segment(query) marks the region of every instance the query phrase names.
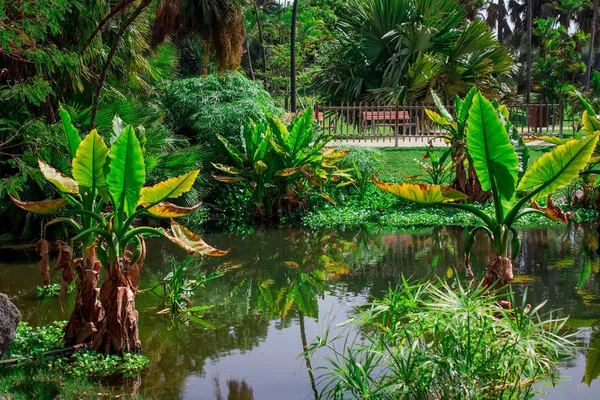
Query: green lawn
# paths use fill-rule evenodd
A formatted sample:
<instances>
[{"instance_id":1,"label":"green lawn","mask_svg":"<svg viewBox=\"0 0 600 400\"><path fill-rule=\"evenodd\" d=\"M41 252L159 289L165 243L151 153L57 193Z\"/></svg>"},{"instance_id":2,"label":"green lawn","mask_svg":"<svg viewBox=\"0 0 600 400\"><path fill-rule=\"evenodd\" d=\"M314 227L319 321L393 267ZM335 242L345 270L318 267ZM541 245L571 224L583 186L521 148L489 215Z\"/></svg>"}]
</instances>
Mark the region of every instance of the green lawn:
<instances>
[{"instance_id":1,"label":"green lawn","mask_svg":"<svg viewBox=\"0 0 600 400\"><path fill-rule=\"evenodd\" d=\"M407 176L421 175L423 172L418 164L413 159L422 159L426 151L427 147L412 147L410 148L385 148L381 149L384 155L384 165L380 173L380 178L383 180L400 178L402 175ZM530 156L530 165L538 158L545 153L553 148L552 146L529 146ZM433 149L436 154L441 155L445 149L439 147Z\"/></svg>"}]
</instances>

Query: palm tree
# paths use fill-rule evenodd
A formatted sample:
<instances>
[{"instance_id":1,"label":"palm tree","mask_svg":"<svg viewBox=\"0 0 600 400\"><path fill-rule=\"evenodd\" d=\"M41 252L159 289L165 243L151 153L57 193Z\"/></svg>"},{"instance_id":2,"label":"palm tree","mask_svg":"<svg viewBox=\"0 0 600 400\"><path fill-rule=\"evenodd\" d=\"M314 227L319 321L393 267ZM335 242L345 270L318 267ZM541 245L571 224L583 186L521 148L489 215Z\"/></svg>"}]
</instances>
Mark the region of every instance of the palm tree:
<instances>
[{"instance_id":1,"label":"palm tree","mask_svg":"<svg viewBox=\"0 0 600 400\"><path fill-rule=\"evenodd\" d=\"M340 30L344 32L340 37L336 53L331 55L329 65L319 72L315 79L315 87L324 90L324 96L335 101L373 100L389 103L428 99L431 88L448 98L454 98L455 94L464 94L475 84L488 94L498 94L500 77L507 76L512 64L512 60L507 50L501 46L483 20L478 18L468 23L466 8L457 0L442 0L433 2L429 0L351 0L347 11L340 17Z\"/></svg>"},{"instance_id":2,"label":"palm tree","mask_svg":"<svg viewBox=\"0 0 600 400\"><path fill-rule=\"evenodd\" d=\"M208 74L208 66L210 55L214 49L218 71L231 71L237 69L241 62L243 52L244 36L243 16L242 7L244 0L165 0L157 10L157 15L152 34L152 45L160 44L169 34L178 33L182 35L197 34L203 40L204 52L202 74Z\"/></svg>"}]
</instances>

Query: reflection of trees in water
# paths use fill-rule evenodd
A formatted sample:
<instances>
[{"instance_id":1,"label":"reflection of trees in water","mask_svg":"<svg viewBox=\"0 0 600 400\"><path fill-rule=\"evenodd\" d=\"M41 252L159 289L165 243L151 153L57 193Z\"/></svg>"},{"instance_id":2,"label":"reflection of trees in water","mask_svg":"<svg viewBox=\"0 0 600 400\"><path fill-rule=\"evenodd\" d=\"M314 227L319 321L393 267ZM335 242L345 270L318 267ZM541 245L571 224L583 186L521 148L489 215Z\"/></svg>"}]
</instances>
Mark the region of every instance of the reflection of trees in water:
<instances>
[{"instance_id":1,"label":"reflection of trees in water","mask_svg":"<svg viewBox=\"0 0 600 400\"><path fill-rule=\"evenodd\" d=\"M227 400L254 400L254 396L253 391L251 387L245 380L227 379L226 382L228 393ZM216 400L226 400L223 396L220 384L220 380L218 376L213 377L213 382L215 389L215 394Z\"/></svg>"}]
</instances>

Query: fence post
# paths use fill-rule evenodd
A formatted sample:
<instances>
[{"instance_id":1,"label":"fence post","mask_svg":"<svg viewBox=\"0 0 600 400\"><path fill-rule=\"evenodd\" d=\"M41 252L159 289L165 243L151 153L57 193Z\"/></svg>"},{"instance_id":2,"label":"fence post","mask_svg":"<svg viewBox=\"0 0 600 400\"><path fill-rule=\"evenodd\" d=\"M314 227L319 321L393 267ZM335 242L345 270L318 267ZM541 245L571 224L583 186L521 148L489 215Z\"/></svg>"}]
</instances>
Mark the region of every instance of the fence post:
<instances>
[{"instance_id":1,"label":"fence post","mask_svg":"<svg viewBox=\"0 0 600 400\"><path fill-rule=\"evenodd\" d=\"M395 147L398 147L398 134L399 134L398 130L399 126L399 104L397 100L395 103L395 127L394 131L395 135Z\"/></svg>"}]
</instances>

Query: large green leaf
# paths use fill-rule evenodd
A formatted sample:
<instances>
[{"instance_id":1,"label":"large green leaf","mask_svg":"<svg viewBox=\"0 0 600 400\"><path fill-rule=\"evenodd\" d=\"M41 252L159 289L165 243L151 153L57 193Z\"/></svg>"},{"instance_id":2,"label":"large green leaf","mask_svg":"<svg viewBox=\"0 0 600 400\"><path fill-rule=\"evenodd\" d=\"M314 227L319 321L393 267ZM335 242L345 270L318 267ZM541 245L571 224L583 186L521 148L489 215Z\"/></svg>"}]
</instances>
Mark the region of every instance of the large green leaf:
<instances>
[{"instance_id":1,"label":"large green leaf","mask_svg":"<svg viewBox=\"0 0 600 400\"><path fill-rule=\"evenodd\" d=\"M122 132L111 148L110 156L110 171L106 179L109 187L109 191L112 195L116 203L115 207L129 215L133 214L140 198L140 192L145 180L145 167L142 152L139 141L132 126L128 125Z\"/></svg>"},{"instance_id":2,"label":"large green leaf","mask_svg":"<svg viewBox=\"0 0 600 400\"><path fill-rule=\"evenodd\" d=\"M483 190L491 190L495 186L504 203L511 202L514 198L519 165L519 159L511 142L504 126L492 104L478 92L473 99L473 103L469 111L467 141L469 153L473 161L473 165L481 184Z\"/></svg>"},{"instance_id":3,"label":"large green leaf","mask_svg":"<svg viewBox=\"0 0 600 400\"><path fill-rule=\"evenodd\" d=\"M107 186L104 171L104 167L107 160L108 150L103 140L94 129L86 136L79 146L75 157L72 163L73 175L79 186L80 192L82 193Z\"/></svg>"},{"instance_id":4,"label":"large green leaf","mask_svg":"<svg viewBox=\"0 0 600 400\"><path fill-rule=\"evenodd\" d=\"M178 177L172 178L158 183L150 187L145 187L141 189L141 197L140 202L149 204L158 203L168 198L175 198L179 197L191 189L200 171L199 169L196 169Z\"/></svg>"},{"instance_id":5,"label":"large green leaf","mask_svg":"<svg viewBox=\"0 0 600 400\"><path fill-rule=\"evenodd\" d=\"M238 166L244 166L244 161L246 158L241 152L226 139L220 135L216 135L217 137L222 143L231 157L234 162L238 164Z\"/></svg>"},{"instance_id":6,"label":"large green leaf","mask_svg":"<svg viewBox=\"0 0 600 400\"><path fill-rule=\"evenodd\" d=\"M418 203L425 204L436 204L468 199L468 196L458 191L442 185L418 184L413 183L391 184L385 183L374 179L373 182L380 188L405 199Z\"/></svg>"},{"instance_id":7,"label":"large green leaf","mask_svg":"<svg viewBox=\"0 0 600 400\"><path fill-rule=\"evenodd\" d=\"M525 173L518 187L519 191L542 189L531 200L535 200L553 193L557 190L570 184L571 180L579 175L579 172L583 169L590 159L597 143L600 132L584 138L580 140L572 140L562 145L557 147L551 152L545 154L537 160L534 163Z\"/></svg>"},{"instance_id":8,"label":"large green leaf","mask_svg":"<svg viewBox=\"0 0 600 400\"><path fill-rule=\"evenodd\" d=\"M310 144L313 136L312 123L312 108L308 107L294 122L287 137L287 146L293 158L297 153L297 152L303 149Z\"/></svg>"},{"instance_id":9,"label":"large green leaf","mask_svg":"<svg viewBox=\"0 0 600 400\"><path fill-rule=\"evenodd\" d=\"M71 178L63 174L51 166L39 159L38 162L39 168L42 173L46 179L54 185L60 192L76 194L79 190L77 182Z\"/></svg>"},{"instance_id":10,"label":"large green leaf","mask_svg":"<svg viewBox=\"0 0 600 400\"><path fill-rule=\"evenodd\" d=\"M589 114L587 110L583 113L582 119L583 129L585 134L589 136L590 135L597 131L600 131L600 122L597 118L596 116Z\"/></svg>"},{"instance_id":11,"label":"large green leaf","mask_svg":"<svg viewBox=\"0 0 600 400\"><path fill-rule=\"evenodd\" d=\"M71 121L71 118L67 111L61 107L59 111L65 132L70 153L71 157L75 158L77 149L81 141L78 130L74 127Z\"/></svg>"}]
</instances>

